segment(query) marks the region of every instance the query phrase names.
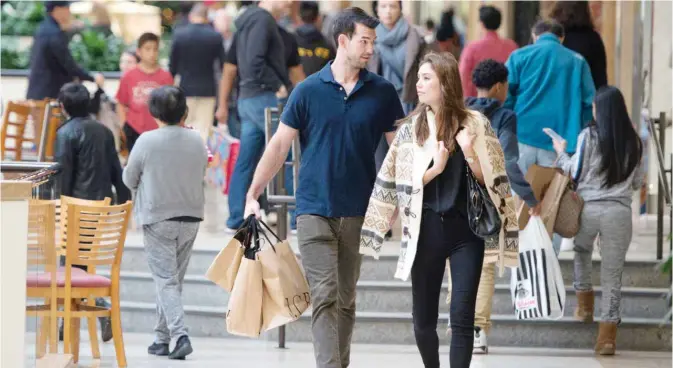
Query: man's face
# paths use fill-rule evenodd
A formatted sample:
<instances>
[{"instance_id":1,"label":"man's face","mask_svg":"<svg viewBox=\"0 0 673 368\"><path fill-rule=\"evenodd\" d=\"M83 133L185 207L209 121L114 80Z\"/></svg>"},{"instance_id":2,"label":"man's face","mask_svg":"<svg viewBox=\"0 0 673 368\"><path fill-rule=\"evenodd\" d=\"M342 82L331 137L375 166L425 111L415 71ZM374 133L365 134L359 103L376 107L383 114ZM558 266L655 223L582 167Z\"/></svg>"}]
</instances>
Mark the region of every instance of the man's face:
<instances>
[{"instance_id":1,"label":"man's face","mask_svg":"<svg viewBox=\"0 0 673 368\"><path fill-rule=\"evenodd\" d=\"M292 1L290 0L274 0L272 1L273 5L273 13L279 15L277 16L282 16L286 15L290 12L292 5Z\"/></svg>"},{"instance_id":2,"label":"man's face","mask_svg":"<svg viewBox=\"0 0 673 368\"><path fill-rule=\"evenodd\" d=\"M350 39L345 35L343 34L339 36L340 46L343 46L346 50L347 59L351 66L362 69L365 68L371 57L374 51L374 42L376 38L376 34L375 30L360 24L356 24L354 33Z\"/></svg>"},{"instance_id":3,"label":"man's face","mask_svg":"<svg viewBox=\"0 0 673 368\"><path fill-rule=\"evenodd\" d=\"M62 28L65 26L69 25L71 21L71 15L70 8L67 6L58 6L53 9L53 10L51 14L52 16Z\"/></svg>"},{"instance_id":4,"label":"man's face","mask_svg":"<svg viewBox=\"0 0 673 368\"><path fill-rule=\"evenodd\" d=\"M152 65L156 65L158 58L159 50L158 43L153 41L146 42L139 48L137 50L138 55L143 63Z\"/></svg>"}]
</instances>

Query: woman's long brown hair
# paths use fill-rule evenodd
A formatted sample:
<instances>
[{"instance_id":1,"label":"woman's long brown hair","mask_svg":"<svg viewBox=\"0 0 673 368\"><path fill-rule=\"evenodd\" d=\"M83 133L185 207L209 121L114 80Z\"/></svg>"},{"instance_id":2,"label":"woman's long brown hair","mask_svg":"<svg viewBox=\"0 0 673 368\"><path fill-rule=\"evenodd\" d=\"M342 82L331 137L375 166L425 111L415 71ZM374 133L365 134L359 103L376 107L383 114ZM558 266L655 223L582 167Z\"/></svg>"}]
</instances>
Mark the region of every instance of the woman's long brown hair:
<instances>
[{"instance_id":1,"label":"woman's long brown hair","mask_svg":"<svg viewBox=\"0 0 673 368\"><path fill-rule=\"evenodd\" d=\"M439 111L435 112L435 118L437 126L437 141L443 141L450 154L454 152L457 144L455 140L456 135L462 127L468 115L468 111L465 106L463 98L462 88L457 60L449 53L440 54L432 52L423 57L419 65L429 64L438 77L441 95L441 103L439 107ZM413 117L418 116L416 127L416 139L421 146L429 136L429 128L427 120L427 105L420 103L416 109L406 118L402 121L410 121Z\"/></svg>"}]
</instances>

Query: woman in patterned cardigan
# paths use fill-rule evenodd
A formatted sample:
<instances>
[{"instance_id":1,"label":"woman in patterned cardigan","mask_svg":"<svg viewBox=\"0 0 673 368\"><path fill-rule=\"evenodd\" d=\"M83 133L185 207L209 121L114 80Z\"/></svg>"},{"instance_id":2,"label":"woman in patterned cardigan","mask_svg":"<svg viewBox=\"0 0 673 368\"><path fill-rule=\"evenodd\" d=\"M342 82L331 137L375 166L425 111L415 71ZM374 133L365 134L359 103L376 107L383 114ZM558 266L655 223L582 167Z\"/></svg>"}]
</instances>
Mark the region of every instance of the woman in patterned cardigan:
<instances>
[{"instance_id":1,"label":"woman in patterned cardigan","mask_svg":"<svg viewBox=\"0 0 673 368\"><path fill-rule=\"evenodd\" d=\"M518 227L509 184L505 170L503 152L488 120L480 113L466 109L463 100L457 61L452 56L429 53L421 62L417 87L420 105L410 116L400 122L400 127L378 175L365 218L361 239L361 253L378 257L384 238L398 212L402 213L402 243L395 277L403 280L412 279L413 318L416 341L425 367L439 367L437 326L439 298L447 257L449 260L453 283L451 311L452 332L450 362L452 368L468 368L472 357L476 295L483 262L497 262L503 272L503 266L516 267L518 257ZM467 217L467 180L468 166L480 183L485 186L501 217L502 227L500 233L492 239L481 239L471 232Z\"/></svg>"}]
</instances>

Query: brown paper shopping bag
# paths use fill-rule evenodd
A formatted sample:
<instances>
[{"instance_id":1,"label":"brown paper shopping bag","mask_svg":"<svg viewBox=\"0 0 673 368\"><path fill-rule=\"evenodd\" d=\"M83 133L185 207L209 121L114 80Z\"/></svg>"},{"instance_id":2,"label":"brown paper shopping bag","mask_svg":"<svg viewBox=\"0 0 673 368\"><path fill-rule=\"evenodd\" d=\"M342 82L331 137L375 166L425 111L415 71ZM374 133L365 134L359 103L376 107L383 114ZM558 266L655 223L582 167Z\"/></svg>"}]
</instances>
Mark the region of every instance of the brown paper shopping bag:
<instances>
[{"instance_id":1,"label":"brown paper shopping bag","mask_svg":"<svg viewBox=\"0 0 673 368\"><path fill-rule=\"evenodd\" d=\"M561 197L568 183L569 178L562 173L558 168L550 167L544 167L533 163L528 170L525 177L530 184L536 198L542 203L541 210L541 216L549 234L553 234L553 229L556 218ZM524 230L530 217L529 212L529 207L522 201L518 213L520 230Z\"/></svg>"},{"instance_id":2,"label":"brown paper shopping bag","mask_svg":"<svg viewBox=\"0 0 673 368\"><path fill-rule=\"evenodd\" d=\"M226 318L227 330L230 334L248 337L259 337L262 323L262 296L263 292L262 271L261 262L257 259L249 259L244 257L241 261L241 263L230 297Z\"/></svg>"},{"instance_id":3,"label":"brown paper shopping bag","mask_svg":"<svg viewBox=\"0 0 673 368\"><path fill-rule=\"evenodd\" d=\"M296 320L309 308L311 302L308 282L295 254L287 241L283 241L273 246L268 246L261 250L258 255L262 268L262 274L264 289L262 305L262 330L267 331Z\"/></svg>"},{"instance_id":4,"label":"brown paper shopping bag","mask_svg":"<svg viewBox=\"0 0 673 368\"><path fill-rule=\"evenodd\" d=\"M221 250L212 263L206 273L207 279L223 288L227 291L231 292L233 288L235 279L243 257L246 244L249 245L251 234L249 226L249 219L244 224L222 250Z\"/></svg>"}]
</instances>

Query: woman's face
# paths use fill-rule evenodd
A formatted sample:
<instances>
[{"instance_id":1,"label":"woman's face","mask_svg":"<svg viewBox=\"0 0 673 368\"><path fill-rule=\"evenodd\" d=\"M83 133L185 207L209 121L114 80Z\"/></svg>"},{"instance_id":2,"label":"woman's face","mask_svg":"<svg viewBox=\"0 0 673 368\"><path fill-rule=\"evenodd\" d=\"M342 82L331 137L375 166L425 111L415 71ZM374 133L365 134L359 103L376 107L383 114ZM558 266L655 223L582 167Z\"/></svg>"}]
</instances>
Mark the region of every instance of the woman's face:
<instances>
[{"instance_id":1,"label":"woman's face","mask_svg":"<svg viewBox=\"0 0 673 368\"><path fill-rule=\"evenodd\" d=\"M120 70L122 74L129 70L130 70L136 67L137 63L135 56L131 55L128 53L123 53L120 59L120 65L119 63Z\"/></svg>"},{"instance_id":2,"label":"woman's face","mask_svg":"<svg viewBox=\"0 0 673 368\"><path fill-rule=\"evenodd\" d=\"M383 1L379 1L377 5L377 11L379 18L381 22L385 27L389 29L393 28L401 16L402 12L399 1L393 1L385 0Z\"/></svg>"},{"instance_id":3,"label":"woman's face","mask_svg":"<svg viewBox=\"0 0 673 368\"><path fill-rule=\"evenodd\" d=\"M418 93L419 102L431 106L438 106L441 102L441 96L440 83L438 78L430 63L425 63L420 66L418 74L418 81L416 85L417 95Z\"/></svg>"}]
</instances>

